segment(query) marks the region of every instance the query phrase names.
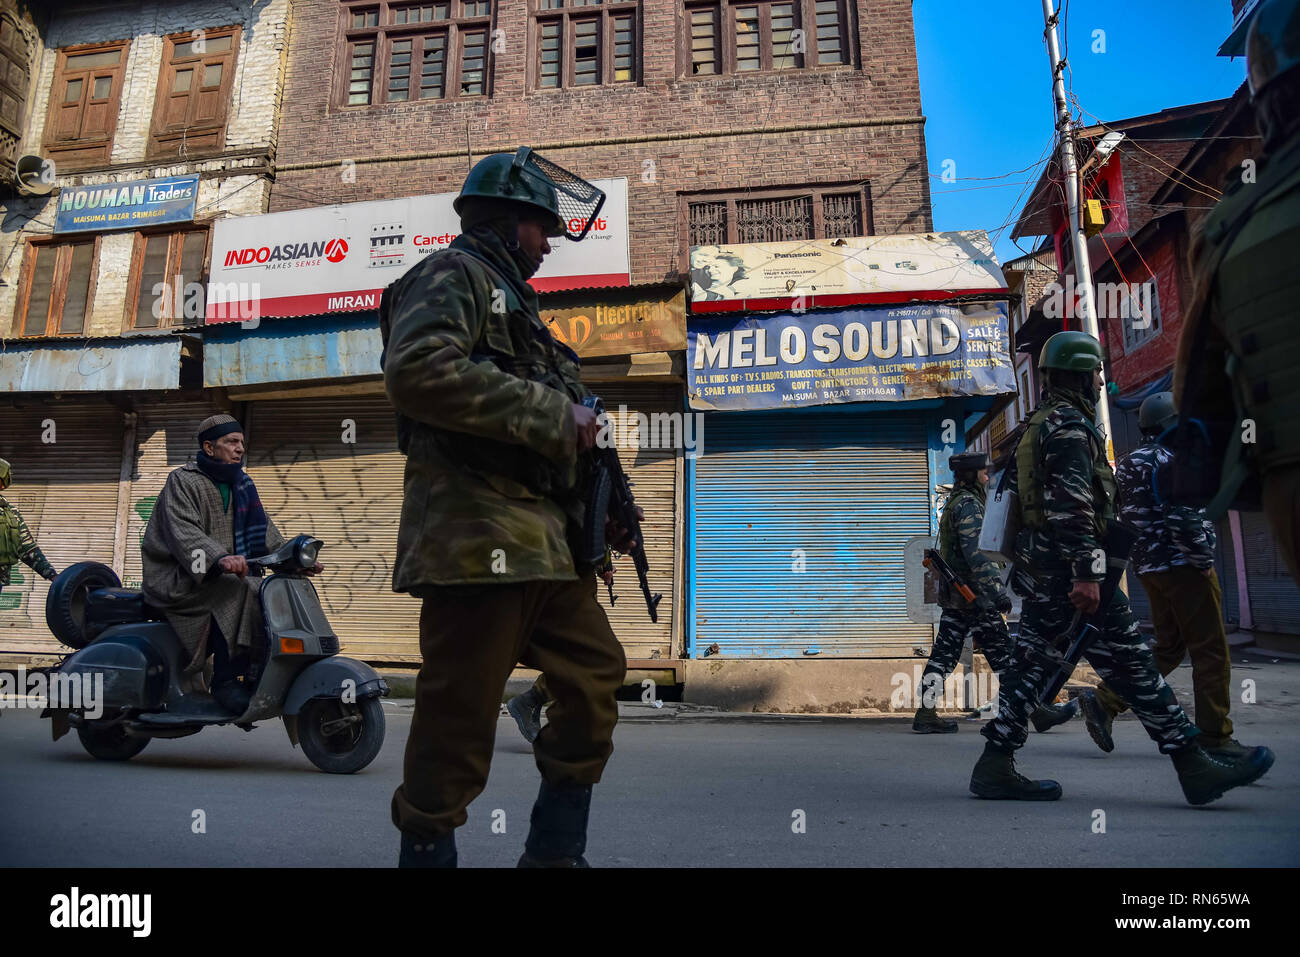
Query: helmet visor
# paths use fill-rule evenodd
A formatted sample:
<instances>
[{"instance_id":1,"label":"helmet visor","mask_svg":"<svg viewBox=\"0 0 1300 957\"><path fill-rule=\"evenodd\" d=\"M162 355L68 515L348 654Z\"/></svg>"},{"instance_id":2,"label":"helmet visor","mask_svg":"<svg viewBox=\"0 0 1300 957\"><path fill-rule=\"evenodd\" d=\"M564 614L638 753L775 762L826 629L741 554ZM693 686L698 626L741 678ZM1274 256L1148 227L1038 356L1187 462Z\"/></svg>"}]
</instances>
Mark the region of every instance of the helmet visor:
<instances>
[{"instance_id":1,"label":"helmet visor","mask_svg":"<svg viewBox=\"0 0 1300 957\"><path fill-rule=\"evenodd\" d=\"M521 147L515 156L514 165L524 175L549 183L555 190L562 232L558 233L573 241L581 241L590 230L605 201L606 194L594 185L560 166L542 157L527 147Z\"/></svg>"}]
</instances>

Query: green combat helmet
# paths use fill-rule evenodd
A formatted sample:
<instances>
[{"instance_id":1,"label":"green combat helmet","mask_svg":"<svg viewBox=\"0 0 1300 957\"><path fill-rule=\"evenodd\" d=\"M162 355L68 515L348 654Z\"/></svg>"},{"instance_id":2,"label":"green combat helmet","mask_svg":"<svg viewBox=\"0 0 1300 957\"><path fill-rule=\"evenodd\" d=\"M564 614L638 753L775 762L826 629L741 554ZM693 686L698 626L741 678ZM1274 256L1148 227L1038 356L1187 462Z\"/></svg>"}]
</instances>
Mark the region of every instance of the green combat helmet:
<instances>
[{"instance_id":1,"label":"green combat helmet","mask_svg":"<svg viewBox=\"0 0 1300 957\"><path fill-rule=\"evenodd\" d=\"M12 483L12 476L10 463L4 459L0 459L0 491L6 488Z\"/></svg>"},{"instance_id":2,"label":"green combat helmet","mask_svg":"<svg viewBox=\"0 0 1300 957\"><path fill-rule=\"evenodd\" d=\"M1139 428L1142 433L1162 433L1175 424L1178 418L1178 413L1172 392L1159 392L1148 396L1142 403L1139 410Z\"/></svg>"},{"instance_id":3,"label":"green combat helmet","mask_svg":"<svg viewBox=\"0 0 1300 957\"><path fill-rule=\"evenodd\" d=\"M1043 371L1053 369L1086 373L1094 371L1102 365L1103 358L1100 343L1095 338L1081 331L1064 331L1051 336L1044 344L1038 362L1038 370Z\"/></svg>"},{"instance_id":4,"label":"green combat helmet","mask_svg":"<svg viewBox=\"0 0 1300 957\"><path fill-rule=\"evenodd\" d=\"M1248 32L1246 46L1248 82L1252 97L1257 97L1275 79L1300 64L1300 4L1295 0L1266 0L1257 11Z\"/></svg>"},{"instance_id":5,"label":"green combat helmet","mask_svg":"<svg viewBox=\"0 0 1300 957\"><path fill-rule=\"evenodd\" d=\"M497 153L484 158L471 169L452 208L459 214L466 199L479 198L514 202L547 213L552 220L548 234L578 241L586 236L603 205L605 193L584 179L545 159L527 147L522 147L515 153Z\"/></svg>"}]
</instances>

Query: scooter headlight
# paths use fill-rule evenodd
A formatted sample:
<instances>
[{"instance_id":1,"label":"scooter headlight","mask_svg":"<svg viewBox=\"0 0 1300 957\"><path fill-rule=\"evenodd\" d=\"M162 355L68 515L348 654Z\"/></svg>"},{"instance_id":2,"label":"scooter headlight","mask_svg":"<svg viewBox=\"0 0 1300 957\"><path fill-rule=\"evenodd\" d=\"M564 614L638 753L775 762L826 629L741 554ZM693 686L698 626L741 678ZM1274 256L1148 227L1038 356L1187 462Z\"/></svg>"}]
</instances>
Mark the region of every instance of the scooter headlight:
<instances>
[{"instance_id":1,"label":"scooter headlight","mask_svg":"<svg viewBox=\"0 0 1300 957\"><path fill-rule=\"evenodd\" d=\"M299 543L296 550L298 563L304 568L311 568L316 564L319 551L322 543L317 539L304 536L303 540Z\"/></svg>"}]
</instances>

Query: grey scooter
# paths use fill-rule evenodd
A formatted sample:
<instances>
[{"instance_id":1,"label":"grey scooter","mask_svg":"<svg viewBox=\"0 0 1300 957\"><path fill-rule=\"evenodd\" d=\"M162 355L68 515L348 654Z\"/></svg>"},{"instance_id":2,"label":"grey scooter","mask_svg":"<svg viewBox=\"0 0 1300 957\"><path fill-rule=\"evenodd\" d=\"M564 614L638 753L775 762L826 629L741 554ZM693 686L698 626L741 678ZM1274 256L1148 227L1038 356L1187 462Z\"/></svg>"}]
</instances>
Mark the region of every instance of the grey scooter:
<instances>
[{"instance_id":1,"label":"grey scooter","mask_svg":"<svg viewBox=\"0 0 1300 957\"><path fill-rule=\"evenodd\" d=\"M253 722L282 716L291 741L323 772L351 774L367 766L382 749L386 721L379 698L390 693L387 684L368 664L338 656L339 642L325 616L315 589L302 573L315 565L322 541L300 534L272 553L246 562L273 572L260 583L258 595L268 645L255 663L256 682L244 713L230 714L209 693L182 693L181 673L187 654L160 610L150 606L140 592L122 589L115 572L100 563L84 562L70 566L51 584L45 615L54 635L77 650L52 671L50 687L76 685L81 689L101 687L102 716L88 718L85 698L56 701L54 692L42 717L50 717L55 741L74 726L85 749L98 760L126 761L143 750L151 738L175 738L194 734L208 726L230 724L251 731Z\"/></svg>"}]
</instances>

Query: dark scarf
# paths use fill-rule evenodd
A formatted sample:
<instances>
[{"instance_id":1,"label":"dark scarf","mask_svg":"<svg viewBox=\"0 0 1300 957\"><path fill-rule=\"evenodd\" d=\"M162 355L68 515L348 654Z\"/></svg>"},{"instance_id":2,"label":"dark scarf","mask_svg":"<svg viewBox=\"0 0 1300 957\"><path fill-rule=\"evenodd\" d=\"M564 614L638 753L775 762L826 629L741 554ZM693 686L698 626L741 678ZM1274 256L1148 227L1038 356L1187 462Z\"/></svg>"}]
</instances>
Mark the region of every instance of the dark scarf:
<instances>
[{"instance_id":1,"label":"dark scarf","mask_svg":"<svg viewBox=\"0 0 1300 957\"><path fill-rule=\"evenodd\" d=\"M954 497L963 490L968 490L976 497L981 504L985 504L987 497L987 487L977 480L973 482L964 482L957 484L952 493Z\"/></svg>"},{"instance_id":2,"label":"dark scarf","mask_svg":"<svg viewBox=\"0 0 1300 957\"><path fill-rule=\"evenodd\" d=\"M1095 422L1096 414L1096 399L1091 396L1080 391L1066 388L1059 385L1054 385L1047 390L1047 399L1052 400L1063 400L1085 415L1089 421Z\"/></svg>"},{"instance_id":3,"label":"dark scarf","mask_svg":"<svg viewBox=\"0 0 1300 957\"><path fill-rule=\"evenodd\" d=\"M536 312L537 294L526 280L536 271L533 264L518 246L516 241L512 250L507 244L505 232L509 225L498 220L476 224L469 227L450 244L450 248L459 249L486 261L501 275L525 305Z\"/></svg>"},{"instance_id":4,"label":"dark scarf","mask_svg":"<svg viewBox=\"0 0 1300 957\"><path fill-rule=\"evenodd\" d=\"M242 463L223 463L209 456L200 448L196 461L198 468L209 478L215 482L224 483L232 487L234 539L234 553L248 558L259 557L268 553L266 538L268 521L253 481L243 468Z\"/></svg>"}]
</instances>

